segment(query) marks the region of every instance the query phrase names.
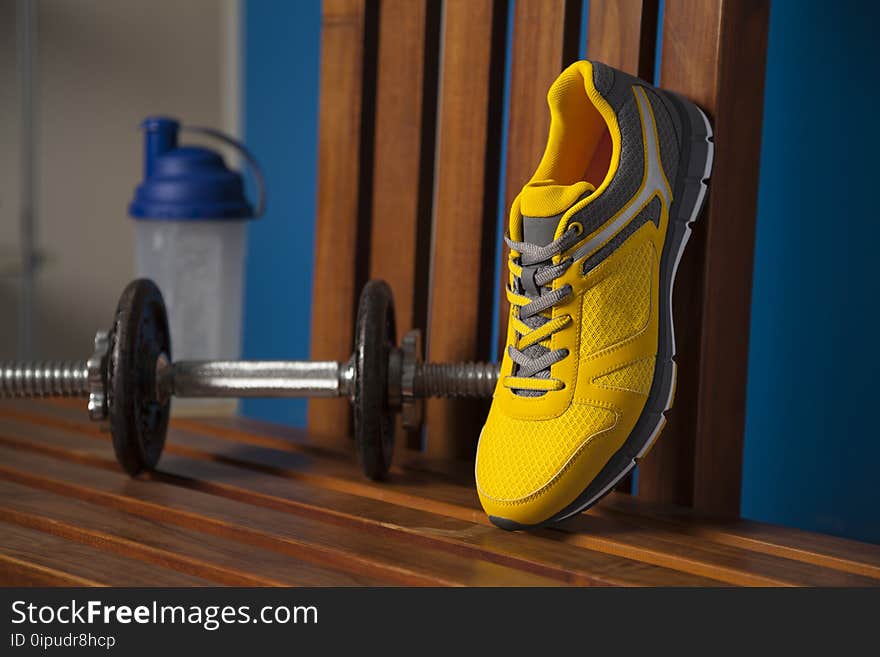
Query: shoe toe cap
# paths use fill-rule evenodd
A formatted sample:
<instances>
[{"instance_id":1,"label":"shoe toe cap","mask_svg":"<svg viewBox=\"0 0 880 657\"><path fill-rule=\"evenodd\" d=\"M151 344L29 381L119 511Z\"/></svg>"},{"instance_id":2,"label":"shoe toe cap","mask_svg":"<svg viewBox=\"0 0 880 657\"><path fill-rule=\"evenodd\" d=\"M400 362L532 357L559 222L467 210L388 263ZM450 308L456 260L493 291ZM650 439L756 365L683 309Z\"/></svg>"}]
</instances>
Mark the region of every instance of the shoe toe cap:
<instances>
[{"instance_id":1,"label":"shoe toe cap","mask_svg":"<svg viewBox=\"0 0 880 657\"><path fill-rule=\"evenodd\" d=\"M616 450L615 431L617 416L613 411L585 404L576 404L556 418L538 420L510 417L493 409L482 432L476 459L476 481L479 496L484 509L496 525L506 529L517 529L542 523L570 504L589 484Z\"/></svg>"}]
</instances>

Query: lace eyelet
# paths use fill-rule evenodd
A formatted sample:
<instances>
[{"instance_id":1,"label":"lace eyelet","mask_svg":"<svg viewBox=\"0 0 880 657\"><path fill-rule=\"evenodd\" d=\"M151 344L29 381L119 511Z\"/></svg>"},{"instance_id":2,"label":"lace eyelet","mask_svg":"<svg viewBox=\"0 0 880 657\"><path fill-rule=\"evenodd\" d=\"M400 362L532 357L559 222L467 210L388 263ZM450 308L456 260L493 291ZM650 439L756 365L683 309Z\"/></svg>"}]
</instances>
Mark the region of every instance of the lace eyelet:
<instances>
[{"instance_id":1,"label":"lace eyelet","mask_svg":"<svg viewBox=\"0 0 880 657\"><path fill-rule=\"evenodd\" d=\"M568 229L574 229L577 235L582 235L584 231L583 225L577 221L573 221L568 224Z\"/></svg>"}]
</instances>

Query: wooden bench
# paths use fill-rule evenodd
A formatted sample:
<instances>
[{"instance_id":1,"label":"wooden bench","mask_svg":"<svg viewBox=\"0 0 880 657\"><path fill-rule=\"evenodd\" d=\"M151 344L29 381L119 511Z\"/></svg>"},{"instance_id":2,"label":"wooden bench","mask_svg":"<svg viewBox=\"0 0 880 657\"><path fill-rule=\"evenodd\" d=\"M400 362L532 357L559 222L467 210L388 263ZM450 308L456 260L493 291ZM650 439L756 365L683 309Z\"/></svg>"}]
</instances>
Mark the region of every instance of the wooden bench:
<instances>
[{"instance_id":1,"label":"wooden bench","mask_svg":"<svg viewBox=\"0 0 880 657\"><path fill-rule=\"evenodd\" d=\"M512 28L508 42L508 3L498 0L323 0L321 83L312 357L335 360L350 352L358 292L369 278L385 278L396 294L398 335L412 327L424 329L428 357L437 361L484 360L493 356L493 308L506 280L506 256L501 248L500 223L506 229L507 208L539 162L549 129L546 90L564 67L581 57L581 43L586 36L586 56L652 80L658 51L661 84L696 101L714 121L716 153L707 207L696 226L679 268L674 303L679 372L675 406L662 437L639 469L638 495L647 500L679 504L731 518L739 515L751 281L768 11L768 0L666 0L659 31L658 0L589 0L586 35L582 35L582 0L518 0L512 4ZM472 458L486 404L435 400L427 405L426 451L434 457ZM349 411L341 400L316 400L310 404L309 429L315 434L344 435L350 431ZM498 312L499 336L506 336L507 307L503 297ZM508 93L504 91L508 44L510 52ZM419 444L421 436L410 436L409 445ZM505 104L509 106L504 142Z\"/></svg>"},{"instance_id":2,"label":"wooden bench","mask_svg":"<svg viewBox=\"0 0 880 657\"><path fill-rule=\"evenodd\" d=\"M427 406L427 435L401 436L390 481L378 485L364 479L353 458L346 401L315 401L305 432L240 419L174 420L159 472L133 480L118 471L106 429L89 422L81 403L3 402L0 406L0 583L56 585L672 585L875 585L880 583L880 547L739 520L749 300L768 3L761 0L665 0L659 73L664 85L695 99L714 120L717 152L708 211L697 226L679 273L675 312L680 351L677 400L662 439L640 468L637 496L616 492L595 508L554 528L528 533L506 533L491 526L480 508L473 488L473 454L485 404L435 401ZM493 300L499 294L499 219L542 153L547 128L546 90L564 65L580 57L582 3L578 0L516 0L508 45L508 4L489 0L324 0L318 206L312 352L316 359L340 359L350 353L357 295L367 278L385 278L396 292L398 334L413 326L426 330L429 356L438 360L485 359L492 355ZM657 0L589 0L587 55L647 78L653 77L659 17ZM510 98L506 142L503 137L506 98ZM454 303L457 322L445 320Z\"/></svg>"},{"instance_id":3,"label":"wooden bench","mask_svg":"<svg viewBox=\"0 0 880 657\"><path fill-rule=\"evenodd\" d=\"M0 403L0 584L168 586L207 585L660 585L683 586L765 585L880 585L880 547L739 520L713 521L687 509L657 505L616 492L591 511L553 528L531 533L509 533L490 526L476 499L469 462L429 461L421 454L403 451L388 483L376 484L362 478L348 440L318 441L299 431L242 419L174 421L159 472L133 480L121 472L113 456L108 431L90 422L79 403Z\"/></svg>"}]
</instances>

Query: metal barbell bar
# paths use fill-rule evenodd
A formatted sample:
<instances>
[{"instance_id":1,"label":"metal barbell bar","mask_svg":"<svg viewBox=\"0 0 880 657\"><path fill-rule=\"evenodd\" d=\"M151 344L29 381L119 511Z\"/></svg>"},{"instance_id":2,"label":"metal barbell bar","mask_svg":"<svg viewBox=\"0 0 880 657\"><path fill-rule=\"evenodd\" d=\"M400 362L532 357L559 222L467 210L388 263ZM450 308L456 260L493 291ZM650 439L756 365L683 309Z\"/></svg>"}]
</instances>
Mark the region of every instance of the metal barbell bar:
<instances>
[{"instance_id":1,"label":"metal barbell bar","mask_svg":"<svg viewBox=\"0 0 880 657\"><path fill-rule=\"evenodd\" d=\"M120 298L112 328L96 334L94 354L86 361L24 362L0 363L0 398L88 397L89 417L96 421L109 418L117 460L132 475L155 468L164 446L172 397L348 398L354 407L355 437L359 459L367 477L381 480L390 468L394 438L394 414L400 411L403 425L409 429L421 428L425 397L491 397L498 377L498 365L491 363L423 363L420 331L409 331L397 347L395 337L394 307L390 288L382 281L369 281L360 297L353 355L346 361L173 361L165 306L160 292L153 282L142 278L129 284Z\"/></svg>"}]
</instances>

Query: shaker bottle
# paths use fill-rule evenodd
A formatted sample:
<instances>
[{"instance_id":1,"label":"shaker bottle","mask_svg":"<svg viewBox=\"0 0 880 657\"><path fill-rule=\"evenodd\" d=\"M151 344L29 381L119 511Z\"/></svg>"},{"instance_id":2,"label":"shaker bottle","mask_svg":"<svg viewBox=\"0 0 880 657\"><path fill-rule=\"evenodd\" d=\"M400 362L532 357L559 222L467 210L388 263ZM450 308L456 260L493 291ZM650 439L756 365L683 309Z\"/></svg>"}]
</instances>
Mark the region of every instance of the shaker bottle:
<instances>
[{"instance_id":1,"label":"shaker bottle","mask_svg":"<svg viewBox=\"0 0 880 657\"><path fill-rule=\"evenodd\" d=\"M177 120L152 116L144 121L144 178L137 188L128 212L136 221L136 268L138 277L150 278L159 286L167 306L174 354L168 356L180 360L231 360L240 359L244 268L246 247L246 221L262 214L265 201L265 188L259 167L248 151L239 143L222 133L206 128L181 127ZM241 173L228 168L219 152L200 146L178 146L178 135L181 130L206 134L238 149L253 167L259 190L259 199L256 209L246 200ZM237 400L179 399L174 404L175 414L194 415L235 413Z\"/></svg>"}]
</instances>

